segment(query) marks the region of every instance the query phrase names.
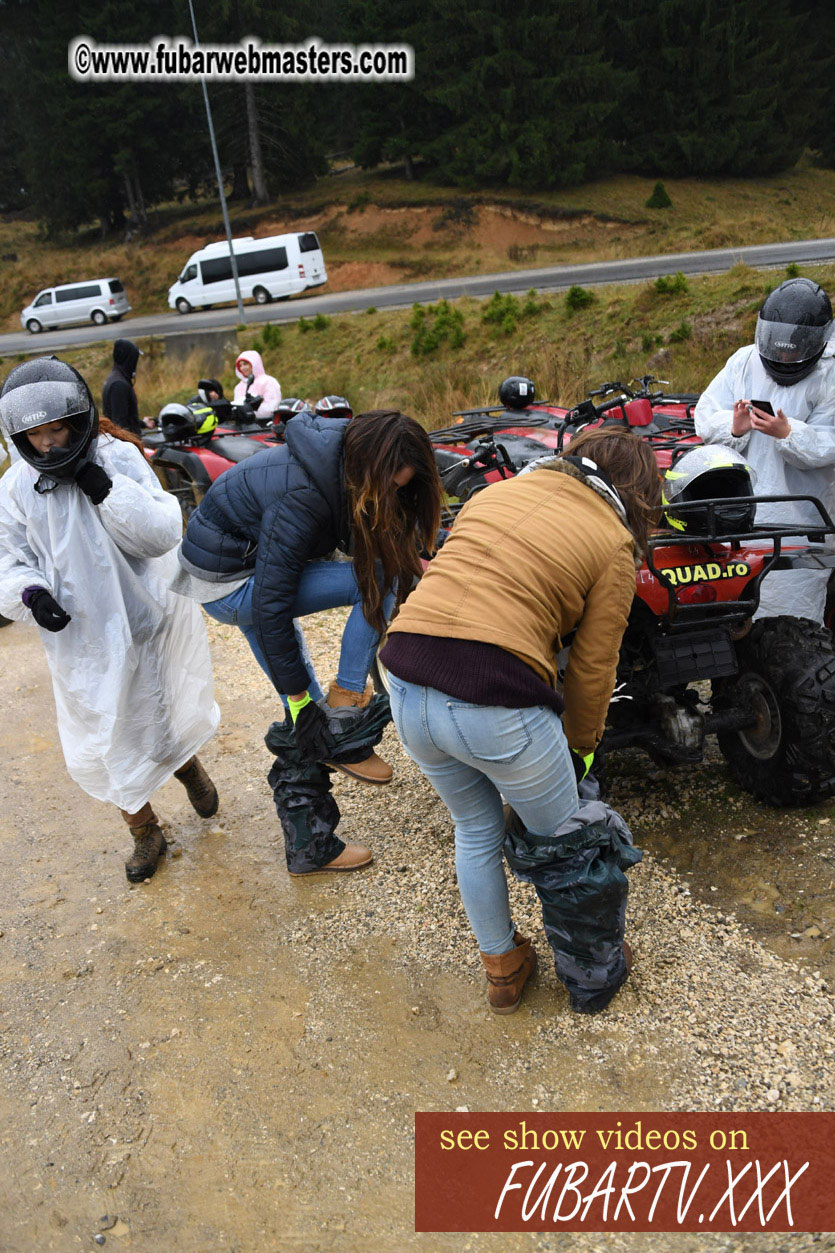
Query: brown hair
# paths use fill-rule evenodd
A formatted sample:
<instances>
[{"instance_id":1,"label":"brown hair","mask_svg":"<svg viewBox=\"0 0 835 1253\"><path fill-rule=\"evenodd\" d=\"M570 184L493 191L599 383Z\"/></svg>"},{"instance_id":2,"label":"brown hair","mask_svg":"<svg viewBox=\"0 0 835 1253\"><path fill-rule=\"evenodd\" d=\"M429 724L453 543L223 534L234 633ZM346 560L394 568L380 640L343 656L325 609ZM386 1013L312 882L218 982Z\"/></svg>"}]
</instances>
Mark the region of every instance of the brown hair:
<instances>
[{"instance_id":1,"label":"brown hair","mask_svg":"<svg viewBox=\"0 0 835 1253\"><path fill-rule=\"evenodd\" d=\"M567 456L579 455L588 457L611 479L624 505L628 526L641 552L645 551L649 534L658 521L661 499L661 476L651 445L628 430L617 428L598 428L584 431L574 437L562 455Z\"/></svg>"},{"instance_id":2,"label":"brown hair","mask_svg":"<svg viewBox=\"0 0 835 1253\"><path fill-rule=\"evenodd\" d=\"M141 440L137 435L114 423L109 419L101 415L98 420L99 430L99 434L108 435L119 440L132 443L142 451L144 456L144 446Z\"/></svg>"},{"instance_id":3,"label":"brown hair","mask_svg":"<svg viewBox=\"0 0 835 1253\"><path fill-rule=\"evenodd\" d=\"M441 515L442 488L429 437L417 421L398 411L379 410L357 415L346 427L344 442L344 479L353 531L353 560L365 618L380 633L386 628L382 599L395 589L398 607L410 592L414 579L421 576L420 550L434 551ZM398 489L394 475L406 466L415 470L410 482Z\"/></svg>"}]
</instances>

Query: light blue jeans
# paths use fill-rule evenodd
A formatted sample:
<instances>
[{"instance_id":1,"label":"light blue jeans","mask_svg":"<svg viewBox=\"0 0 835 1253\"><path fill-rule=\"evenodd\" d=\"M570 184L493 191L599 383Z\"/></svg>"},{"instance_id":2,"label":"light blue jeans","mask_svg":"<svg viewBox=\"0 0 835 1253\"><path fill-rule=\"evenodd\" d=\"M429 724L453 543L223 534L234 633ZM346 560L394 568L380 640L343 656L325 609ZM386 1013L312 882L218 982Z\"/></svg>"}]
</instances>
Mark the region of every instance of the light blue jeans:
<instances>
[{"instance_id":1,"label":"light blue jeans","mask_svg":"<svg viewBox=\"0 0 835 1253\"><path fill-rule=\"evenodd\" d=\"M392 715L400 740L448 808L454 822L456 870L462 900L481 952L494 955L510 951L515 946L502 853L505 831L502 796L516 811L529 831L536 835L549 835L579 808L577 786L560 717L546 707L515 709L467 704L429 687L417 686L389 675Z\"/></svg>"},{"instance_id":2,"label":"light blue jeans","mask_svg":"<svg viewBox=\"0 0 835 1253\"><path fill-rule=\"evenodd\" d=\"M352 562L315 561L307 563L303 569L293 610L294 626L302 657L310 679L308 690L313 700L320 700L323 695L301 628L296 620L309 614L340 606L352 606L342 637L339 665L336 680L339 685L351 691L363 692L380 637L364 617L360 595ZM254 578L250 579L231 595L202 605L206 612L217 621L236 625L242 630L259 665L270 678L269 670L257 638L253 613L253 592ZM394 595L384 599L384 614L388 619L394 606Z\"/></svg>"}]
</instances>

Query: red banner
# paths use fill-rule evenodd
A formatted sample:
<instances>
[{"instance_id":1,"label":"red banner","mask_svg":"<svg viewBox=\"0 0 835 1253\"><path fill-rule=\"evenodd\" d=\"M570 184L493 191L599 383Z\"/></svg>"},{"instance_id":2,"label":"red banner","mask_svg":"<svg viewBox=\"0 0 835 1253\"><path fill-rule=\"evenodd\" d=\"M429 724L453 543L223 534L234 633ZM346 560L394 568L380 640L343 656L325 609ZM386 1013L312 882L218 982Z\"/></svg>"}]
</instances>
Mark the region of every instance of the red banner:
<instances>
[{"instance_id":1,"label":"red banner","mask_svg":"<svg viewBox=\"0 0 835 1253\"><path fill-rule=\"evenodd\" d=\"M570 1231L835 1232L835 1113L527 1113L417 1113L415 1149L415 1231Z\"/></svg>"}]
</instances>

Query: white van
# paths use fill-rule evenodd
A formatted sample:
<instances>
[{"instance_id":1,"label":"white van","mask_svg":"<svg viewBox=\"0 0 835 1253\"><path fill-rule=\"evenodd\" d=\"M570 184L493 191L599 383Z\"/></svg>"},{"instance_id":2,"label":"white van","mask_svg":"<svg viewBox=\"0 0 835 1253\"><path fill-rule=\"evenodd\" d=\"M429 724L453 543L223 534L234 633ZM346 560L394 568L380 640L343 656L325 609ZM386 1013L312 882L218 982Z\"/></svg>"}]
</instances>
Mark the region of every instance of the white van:
<instances>
[{"instance_id":1,"label":"white van","mask_svg":"<svg viewBox=\"0 0 835 1253\"><path fill-rule=\"evenodd\" d=\"M20 313L21 325L32 333L38 333L45 329L53 330L61 326L91 321L97 325L103 325L109 321L117 321L131 309L122 282L117 278L107 278L62 285L43 290Z\"/></svg>"},{"instance_id":2,"label":"white van","mask_svg":"<svg viewBox=\"0 0 835 1253\"><path fill-rule=\"evenodd\" d=\"M309 231L261 238L245 237L232 240L243 299L252 299L259 305L277 298L284 298L325 283L327 278L321 247L316 233ZM184 315L195 309L235 301L236 296L228 243L222 240L207 246L192 255L177 280L169 290L169 306Z\"/></svg>"}]
</instances>

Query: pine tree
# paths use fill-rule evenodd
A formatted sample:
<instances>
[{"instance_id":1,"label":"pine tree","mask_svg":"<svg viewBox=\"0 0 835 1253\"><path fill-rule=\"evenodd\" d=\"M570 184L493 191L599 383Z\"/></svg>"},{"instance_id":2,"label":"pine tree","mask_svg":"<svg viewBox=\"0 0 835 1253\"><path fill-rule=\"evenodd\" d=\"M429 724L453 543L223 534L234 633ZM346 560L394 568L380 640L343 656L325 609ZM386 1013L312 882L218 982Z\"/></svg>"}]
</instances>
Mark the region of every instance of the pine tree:
<instances>
[{"instance_id":1,"label":"pine tree","mask_svg":"<svg viewBox=\"0 0 835 1253\"><path fill-rule=\"evenodd\" d=\"M785 0L686 0L611 0L611 22L607 24L607 50L618 67L633 72L632 84L614 121L624 167L650 175L766 175L795 163L810 136L816 87L800 37L802 19Z\"/></svg>"}]
</instances>

